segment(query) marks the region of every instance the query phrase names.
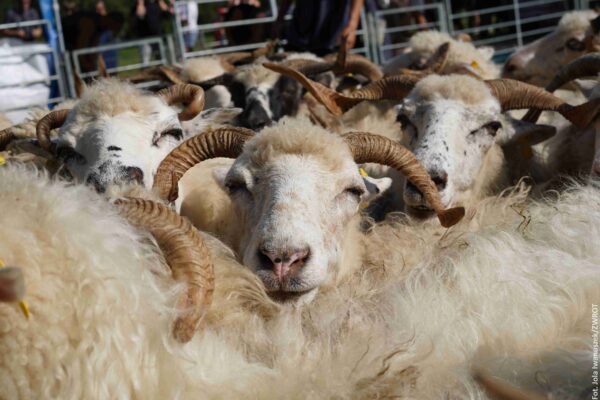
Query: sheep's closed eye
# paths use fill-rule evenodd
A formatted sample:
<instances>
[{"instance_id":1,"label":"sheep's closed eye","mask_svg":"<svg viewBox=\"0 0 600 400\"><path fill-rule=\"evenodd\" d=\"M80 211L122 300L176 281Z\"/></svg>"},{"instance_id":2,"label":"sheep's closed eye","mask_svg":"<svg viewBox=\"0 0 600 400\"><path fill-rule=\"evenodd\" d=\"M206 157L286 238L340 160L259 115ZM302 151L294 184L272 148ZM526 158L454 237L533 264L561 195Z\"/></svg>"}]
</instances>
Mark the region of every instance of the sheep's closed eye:
<instances>
[{"instance_id":1,"label":"sheep's closed eye","mask_svg":"<svg viewBox=\"0 0 600 400\"><path fill-rule=\"evenodd\" d=\"M566 47L570 50L580 52L585 50L585 44L584 42L574 38L570 38L565 44Z\"/></svg>"},{"instance_id":2,"label":"sheep's closed eye","mask_svg":"<svg viewBox=\"0 0 600 400\"><path fill-rule=\"evenodd\" d=\"M358 201L360 198L365 192L366 191L362 188L357 186L352 186L345 189L344 192L345 193L353 197Z\"/></svg>"},{"instance_id":3,"label":"sheep's closed eye","mask_svg":"<svg viewBox=\"0 0 600 400\"><path fill-rule=\"evenodd\" d=\"M482 127L471 132L471 134L475 134L480 131L484 131L485 132L493 137L495 136L497 132L502 126L500 122L496 121L492 121L482 126Z\"/></svg>"},{"instance_id":4,"label":"sheep's closed eye","mask_svg":"<svg viewBox=\"0 0 600 400\"><path fill-rule=\"evenodd\" d=\"M183 137L183 133L182 129L178 128L170 128L172 129L167 129L161 132L160 135L155 135L152 142L153 145L157 145L159 141L163 138L168 137L172 137L178 141L180 141Z\"/></svg>"},{"instance_id":5,"label":"sheep's closed eye","mask_svg":"<svg viewBox=\"0 0 600 400\"><path fill-rule=\"evenodd\" d=\"M234 194L244 192L248 192L248 189L246 183L244 182L245 181L232 179L225 182L225 186L230 194Z\"/></svg>"}]
</instances>

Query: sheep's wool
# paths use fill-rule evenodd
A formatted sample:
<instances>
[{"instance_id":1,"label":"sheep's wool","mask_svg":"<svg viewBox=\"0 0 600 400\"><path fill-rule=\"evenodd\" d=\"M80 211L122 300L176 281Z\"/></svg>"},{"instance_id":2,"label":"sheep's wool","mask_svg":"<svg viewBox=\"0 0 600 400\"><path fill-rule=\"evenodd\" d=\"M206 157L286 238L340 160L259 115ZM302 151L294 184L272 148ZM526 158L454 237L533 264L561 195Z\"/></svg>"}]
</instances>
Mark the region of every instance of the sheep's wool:
<instances>
[{"instance_id":1,"label":"sheep's wool","mask_svg":"<svg viewBox=\"0 0 600 400\"><path fill-rule=\"evenodd\" d=\"M265 294L258 279L232 259L229 251L215 240L206 237L215 258L216 290L212 309L192 342L182 346L171 340L172 302L180 287L173 284L152 242L125 223L107 202L87 188L56 182L23 167L0 166L0 257L9 265L23 267L31 318L27 321L14 304L0 304L0 399L48 398L181 399L218 398L302 399L313 398L359 399L392 397L421 398L487 398L469 377L472 365L484 366L520 385L540 390L536 382L547 382L556 399L570 398L589 385L589 358L591 304L600 302L600 211L598 186L576 187L548 203L525 203L523 190L483 202L474 213L440 237L435 223L416 226L404 223L402 217L374 227L363 237L367 258L362 269L334 285L325 285L312 303L301 308L273 303Z\"/></svg>"}]
</instances>

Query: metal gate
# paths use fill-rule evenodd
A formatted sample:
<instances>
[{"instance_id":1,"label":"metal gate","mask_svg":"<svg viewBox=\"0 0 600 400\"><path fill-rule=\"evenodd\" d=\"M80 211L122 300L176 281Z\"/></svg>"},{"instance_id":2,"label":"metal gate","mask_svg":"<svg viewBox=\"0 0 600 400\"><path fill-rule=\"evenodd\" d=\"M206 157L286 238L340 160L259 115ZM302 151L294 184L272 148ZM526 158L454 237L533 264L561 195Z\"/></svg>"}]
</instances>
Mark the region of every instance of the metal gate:
<instances>
[{"instance_id":1,"label":"metal gate","mask_svg":"<svg viewBox=\"0 0 600 400\"><path fill-rule=\"evenodd\" d=\"M0 88L20 87L33 85L42 83L51 88L53 83L56 83L58 95L50 98L44 101L3 110L3 112L7 112L27 109L33 106L44 106L53 105L63 101L69 97L67 87L62 70L60 59L61 54L47 43L34 43L37 49L27 50L33 46L23 45L22 50L17 50L17 55L26 58L38 55L42 55L47 59L49 54L51 57L51 66L54 68L49 68L50 74L47 79L39 80L33 80L0 86ZM50 28L50 22L46 20L41 19L30 21L4 24L0 24L0 30L21 28L37 26L42 26L46 27L46 33ZM18 49L18 47L11 47L11 49Z\"/></svg>"},{"instance_id":2,"label":"metal gate","mask_svg":"<svg viewBox=\"0 0 600 400\"><path fill-rule=\"evenodd\" d=\"M177 10L179 6L184 6L187 1L176 1L175 6L174 21L173 21L178 55L178 59L184 60L191 58L229 52L252 50L266 45L265 41L237 45L229 43L226 37L219 40L214 40L215 33L225 29L246 26L259 26L273 23L277 20L278 14L277 0L268 0L268 7L263 11L265 16L256 18L233 21L225 21L200 24L196 27L183 26L183 23ZM353 49L353 52L363 54L371 58L371 45L370 34L367 21L367 16L363 9L360 16L360 24L356 34L360 47ZM185 35L189 34L197 31L201 49L187 49L185 43ZM220 3L227 4L229 0L193 0L199 5L216 4ZM287 14L284 21L290 21L291 15Z\"/></svg>"}]
</instances>

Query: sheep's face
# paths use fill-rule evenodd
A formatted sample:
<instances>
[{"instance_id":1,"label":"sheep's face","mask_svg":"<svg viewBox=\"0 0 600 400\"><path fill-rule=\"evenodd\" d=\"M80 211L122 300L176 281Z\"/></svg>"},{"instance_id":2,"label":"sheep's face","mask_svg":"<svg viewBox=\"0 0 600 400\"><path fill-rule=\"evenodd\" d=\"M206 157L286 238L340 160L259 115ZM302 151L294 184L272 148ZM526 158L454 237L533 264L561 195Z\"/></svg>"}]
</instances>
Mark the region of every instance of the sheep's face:
<instances>
[{"instance_id":1,"label":"sheep's face","mask_svg":"<svg viewBox=\"0 0 600 400\"><path fill-rule=\"evenodd\" d=\"M598 51L597 43L598 35L593 34L589 21L596 17L595 12L577 12L565 16L579 21L572 21L568 24L561 21L562 26L552 33L522 48L513 54L507 61L503 69L503 77L520 80L543 87L547 85L556 74L562 66L591 51Z\"/></svg>"},{"instance_id":2,"label":"sheep's face","mask_svg":"<svg viewBox=\"0 0 600 400\"><path fill-rule=\"evenodd\" d=\"M495 142L495 138L502 125L500 121L500 106L493 98L476 106L466 104L459 100L444 99L429 101L410 97L400 106L398 119L402 124L403 130L409 137L412 150L431 176L439 191L443 202L447 206L455 206L462 194L471 190L481 168L488 151ZM420 192L411 184L407 182L403 198L411 211L426 210L427 206Z\"/></svg>"},{"instance_id":3,"label":"sheep's face","mask_svg":"<svg viewBox=\"0 0 600 400\"><path fill-rule=\"evenodd\" d=\"M79 118L77 106L71 113L60 132L59 147L67 146L77 151L66 159L67 167L77 180L94 185L98 191L103 191L109 184L138 183L151 188L153 175L160 162L184 137L183 128L177 117L177 112L157 97L147 96L143 112L128 110L114 115L100 114L84 122Z\"/></svg>"},{"instance_id":4,"label":"sheep's face","mask_svg":"<svg viewBox=\"0 0 600 400\"><path fill-rule=\"evenodd\" d=\"M299 153L292 149L293 144L286 143L287 149L281 152L272 148L269 141L274 135L270 132L270 137L257 140L263 133L247 144L243 153L228 171L223 171L216 178L229 194L239 218L241 234L239 252L244 264L250 268L261 278L266 288L276 299L291 300L301 297L310 298L330 274L336 273L342 256L344 241L352 219L358 213L360 204L388 188L391 182L388 178L378 180L361 176L345 144L338 138L333 138L338 148L329 150L344 156L326 158L314 153ZM280 135L289 135L299 143L311 138L301 139L301 133L295 135L282 129Z\"/></svg>"},{"instance_id":5,"label":"sheep's face","mask_svg":"<svg viewBox=\"0 0 600 400\"><path fill-rule=\"evenodd\" d=\"M292 79L278 74L258 65L253 65L248 68L239 70L229 87L233 104L245 110L238 118L240 125L251 129L259 130L286 115L293 115L297 113L302 93L301 85Z\"/></svg>"}]
</instances>

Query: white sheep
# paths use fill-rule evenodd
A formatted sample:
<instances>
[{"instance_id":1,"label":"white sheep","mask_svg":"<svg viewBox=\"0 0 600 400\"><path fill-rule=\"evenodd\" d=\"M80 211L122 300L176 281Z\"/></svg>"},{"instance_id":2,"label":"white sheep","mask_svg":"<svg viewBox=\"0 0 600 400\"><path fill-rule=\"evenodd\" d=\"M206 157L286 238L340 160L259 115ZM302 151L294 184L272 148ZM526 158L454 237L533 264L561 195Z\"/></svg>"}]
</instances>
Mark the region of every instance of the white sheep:
<instances>
[{"instance_id":1,"label":"white sheep","mask_svg":"<svg viewBox=\"0 0 600 400\"><path fill-rule=\"evenodd\" d=\"M211 125L234 119L240 111L235 109L212 109L203 111L204 97L202 88L191 85L175 85L160 92L156 95L139 90L131 84L114 79L102 79L85 90L81 99L76 102L72 109L55 110L43 117L37 124L37 136L40 146L63 162L73 177L78 181L92 184L101 191L111 184L135 182L151 188L153 175L158 164L166 154L185 138L192 136ZM189 104L178 114L177 107L182 103ZM52 130L58 128L57 139L51 137Z\"/></svg>"},{"instance_id":2,"label":"white sheep","mask_svg":"<svg viewBox=\"0 0 600 400\"><path fill-rule=\"evenodd\" d=\"M443 44L450 43L447 60L440 73L445 74L457 73L473 75L482 79L493 79L499 77L500 71L498 67L492 60L494 49L490 47L476 47L471 43L455 39L446 33L433 30L416 33L410 38L406 52L389 61L383 68L385 75L394 75L404 68L421 67L436 51Z\"/></svg>"},{"instance_id":3,"label":"white sheep","mask_svg":"<svg viewBox=\"0 0 600 400\"><path fill-rule=\"evenodd\" d=\"M560 68L584 54L591 52L597 52L600 48L598 33L599 25L598 14L590 9L583 11L572 11L562 16L555 31L516 51L506 62L503 69L503 77L520 80L543 87L547 85L558 72Z\"/></svg>"},{"instance_id":4,"label":"white sheep","mask_svg":"<svg viewBox=\"0 0 600 400\"><path fill-rule=\"evenodd\" d=\"M560 99L537 87L513 80L495 80L481 81L465 75L429 76L422 78L407 76L392 76L373 83L348 95L343 95L312 81L296 70L269 63L268 67L297 79L335 115L341 115L364 101L392 100L398 102L398 119L402 124L401 134L437 184L445 206L460 204L465 205L506 188L524 176L532 175L537 182L550 178L543 158L532 157L531 146L544 141L555 133L555 127L517 121L504 113L509 110L534 108L556 111L582 128L590 125L600 105L597 99L574 108ZM407 211L416 216L421 217L429 215L428 208L419 193L409 184L403 194Z\"/></svg>"},{"instance_id":5,"label":"white sheep","mask_svg":"<svg viewBox=\"0 0 600 400\"><path fill-rule=\"evenodd\" d=\"M479 212L438 240L431 240L431 224L418 227L397 223L376 226L358 241L372 257L368 263L343 265L336 279L327 283L313 302L302 307L273 303L265 293L261 281L227 257L227 249L205 237L215 257L216 286L214 300L202 331L182 348L171 341L167 324L173 317L173 298L182 289L169 283L161 258L154 246L116 214L112 206L87 188L54 182L31 171L12 166L0 168L0 208L13 211L0 214L0 225L11 232L0 241L0 254L6 262L23 269L32 316L27 321L14 305L0 303L0 397L7 398L231 398L330 398L355 399L400 396L415 398L487 398L471 377L472 364L482 366L522 387L534 388L540 377L551 383L549 389L556 398L570 398L588 386L588 357L572 358L580 351L589 357L589 307L599 302L600 218L597 186L577 187L550 203L528 204L523 201L526 194L521 192L479 204Z\"/></svg>"}]
</instances>

